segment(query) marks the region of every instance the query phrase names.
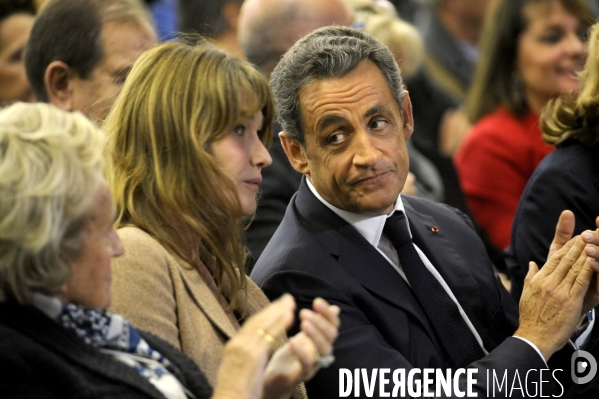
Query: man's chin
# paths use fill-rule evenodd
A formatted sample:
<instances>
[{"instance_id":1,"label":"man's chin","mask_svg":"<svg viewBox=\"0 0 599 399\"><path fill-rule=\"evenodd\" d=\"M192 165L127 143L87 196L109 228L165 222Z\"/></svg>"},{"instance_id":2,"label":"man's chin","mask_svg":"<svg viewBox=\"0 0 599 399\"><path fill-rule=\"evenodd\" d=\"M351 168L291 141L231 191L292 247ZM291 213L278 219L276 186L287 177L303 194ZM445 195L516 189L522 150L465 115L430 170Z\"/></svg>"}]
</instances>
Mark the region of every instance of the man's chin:
<instances>
[{"instance_id":1,"label":"man's chin","mask_svg":"<svg viewBox=\"0 0 599 399\"><path fill-rule=\"evenodd\" d=\"M385 201L364 201L354 204L353 210L349 210L350 212L357 213L365 215L378 216L388 214L392 211L396 200L398 196L395 196L393 200L390 199Z\"/></svg>"}]
</instances>

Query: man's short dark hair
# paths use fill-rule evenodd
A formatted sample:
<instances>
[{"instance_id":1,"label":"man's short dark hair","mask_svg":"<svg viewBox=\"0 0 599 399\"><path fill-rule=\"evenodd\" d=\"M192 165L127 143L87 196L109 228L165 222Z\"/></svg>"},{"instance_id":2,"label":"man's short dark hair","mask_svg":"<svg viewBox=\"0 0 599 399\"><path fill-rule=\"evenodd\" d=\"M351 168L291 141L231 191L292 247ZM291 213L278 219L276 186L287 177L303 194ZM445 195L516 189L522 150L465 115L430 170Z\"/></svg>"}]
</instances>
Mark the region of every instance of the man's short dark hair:
<instances>
[{"instance_id":1,"label":"man's short dark hair","mask_svg":"<svg viewBox=\"0 0 599 399\"><path fill-rule=\"evenodd\" d=\"M44 79L46 69L51 62L59 60L67 64L80 78L85 79L89 77L96 66L100 63L104 56L101 33L103 24L110 21L123 22L144 22L152 25L151 18L143 3L137 0L50 0L42 8L35 21L25 52L25 65L28 79L38 101L49 102Z\"/></svg>"},{"instance_id":2,"label":"man's short dark hair","mask_svg":"<svg viewBox=\"0 0 599 399\"><path fill-rule=\"evenodd\" d=\"M275 99L277 118L283 129L290 136L304 146L305 140L302 124L302 117L299 102L299 93L302 88L316 81L334 78L342 78L354 70L364 61L369 61L376 65L381 72L400 110L402 106L404 88L399 68L390 50L384 45L371 36L361 31L347 27L331 26L318 29L301 39L287 51L273 72L271 78L271 84Z\"/></svg>"}]
</instances>

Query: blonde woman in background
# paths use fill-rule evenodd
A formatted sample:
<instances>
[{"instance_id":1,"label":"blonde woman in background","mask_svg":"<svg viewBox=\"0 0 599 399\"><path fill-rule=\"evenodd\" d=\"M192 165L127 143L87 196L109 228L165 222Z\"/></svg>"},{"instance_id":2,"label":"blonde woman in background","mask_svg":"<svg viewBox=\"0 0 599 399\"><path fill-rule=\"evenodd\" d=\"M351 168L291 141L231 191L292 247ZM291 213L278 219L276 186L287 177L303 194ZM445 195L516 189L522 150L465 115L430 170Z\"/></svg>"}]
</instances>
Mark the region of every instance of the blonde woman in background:
<instances>
[{"instance_id":1,"label":"blonde woman in background","mask_svg":"<svg viewBox=\"0 0 599 399\"><path fill-rule=\"evenodd\" d=\"M273 107L268 81L248 63L198 39L188 38L163 44L145 53L134 66L117 101L107 118L105 129L110 138L108 178L118 211L116 225L128 253L115 261L113 310L130 318L133 324L161 336L194 359L210 380L214 383L227 341L234 337L247 318L268 304L267 298L244 274L243 218L255 211L262 169L272 163L264 144L271 143ZM265 335L266 326L256 330L255 334L282 347L267 366L263 388L274 397L306 397L301 381L311 378L320 366L328 365L338 325L338 308L318 299L312 311L300 313L301 332L285 343L280 336Z\"/></svg>"}]
</instances>

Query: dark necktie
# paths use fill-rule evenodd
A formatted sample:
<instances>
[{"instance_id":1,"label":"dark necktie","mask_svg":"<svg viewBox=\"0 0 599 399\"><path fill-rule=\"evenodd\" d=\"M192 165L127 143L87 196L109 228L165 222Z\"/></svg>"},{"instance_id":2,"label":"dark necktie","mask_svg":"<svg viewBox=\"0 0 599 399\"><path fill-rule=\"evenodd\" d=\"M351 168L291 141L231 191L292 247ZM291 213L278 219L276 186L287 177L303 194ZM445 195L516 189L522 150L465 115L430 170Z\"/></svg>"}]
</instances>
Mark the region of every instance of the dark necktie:
<instances>
[{"instance_id":1,"label":"dark necktie","mask_svg":"<svg viewBox=\"0 0 599 399\"><path fill-rule=\"evenodd\" d=\"M387 219L383 230L397 251L400 264L415 295L435 329L438 337L456 368L464 367L470 363L483 357L484 353L459 311L456 304L431 272L424 265L413 244L408 230L407 221L403 212L397 211Z\"/></svg>"}]
</instances>

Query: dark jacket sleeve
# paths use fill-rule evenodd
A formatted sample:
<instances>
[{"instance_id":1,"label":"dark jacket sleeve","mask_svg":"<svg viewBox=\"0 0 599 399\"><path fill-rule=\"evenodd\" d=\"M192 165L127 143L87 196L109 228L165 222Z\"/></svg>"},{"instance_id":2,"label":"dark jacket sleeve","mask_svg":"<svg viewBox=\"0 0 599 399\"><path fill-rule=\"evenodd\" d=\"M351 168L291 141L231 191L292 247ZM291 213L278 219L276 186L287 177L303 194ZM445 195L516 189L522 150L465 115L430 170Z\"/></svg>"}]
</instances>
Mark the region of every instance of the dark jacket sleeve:
<instances>
[{"instance_id":1,"label":"dark jacket sleeve","mask_svg":"<svg viewBox=\"0 0 599 399\"><path fill-rule=\"evenodd\" d=\"M595 220L599 214L599 155L599 143L592 148L586 148L580 144L571 144L563 148L558 149L543 160L529 181L520 200L512 228L510 247L506 251L506 261L512 281L512 296L519 301L529 262L534 260L540 268L546 263L549 248L554 236L557 222L562 211L568 209L574 213L576 221L574 235L578 235L584 231L596 229Z\"/></svg>"}]
</instances>

